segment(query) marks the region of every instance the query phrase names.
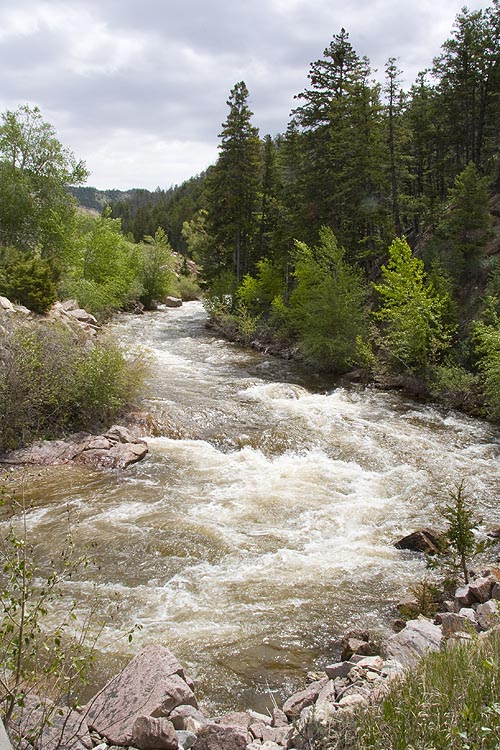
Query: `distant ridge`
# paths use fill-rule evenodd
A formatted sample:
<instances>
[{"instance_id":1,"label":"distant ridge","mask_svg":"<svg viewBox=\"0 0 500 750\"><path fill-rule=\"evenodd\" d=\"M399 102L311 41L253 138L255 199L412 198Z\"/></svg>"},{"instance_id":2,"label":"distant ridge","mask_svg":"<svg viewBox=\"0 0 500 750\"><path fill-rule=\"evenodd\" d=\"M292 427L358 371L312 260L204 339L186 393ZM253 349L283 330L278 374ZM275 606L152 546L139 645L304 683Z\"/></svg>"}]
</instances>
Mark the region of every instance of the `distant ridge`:
<instances>
[{"instance_id":1,"label":"distant ridge","mask_svg":"<svg viewBox=\"0 0 500 750\"><path fill-rule=\"evenodd\" d=\"M131 199L136 189L125 191L116 189L100 190L94 187L79 187L69 186L68 190L77 200L80 205L85 208L101 212L107 204L122 200ZM150 191L141 190L142 193Z\"/></svg>"}]
</instances>

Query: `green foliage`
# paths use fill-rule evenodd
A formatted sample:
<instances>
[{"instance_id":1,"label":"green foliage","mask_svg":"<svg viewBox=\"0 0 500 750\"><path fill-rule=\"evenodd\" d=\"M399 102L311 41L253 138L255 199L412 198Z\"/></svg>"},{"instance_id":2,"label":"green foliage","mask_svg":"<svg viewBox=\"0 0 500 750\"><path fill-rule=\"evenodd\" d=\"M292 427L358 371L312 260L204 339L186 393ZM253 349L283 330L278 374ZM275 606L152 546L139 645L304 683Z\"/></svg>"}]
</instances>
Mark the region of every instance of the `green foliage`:
<instances>
[{"instance_id":1,"label":"green foliage","mask_svg":"<svg viewBox=\"0 0 500 750\"><path fill-rule=\"evenodd\" d=\"M297 333L299 344L305 354L321 367L338 373L345 372L349 367L360 363L358 339L365 340L368 334L368 317L365 305L368 293L367 286L360 272L345 261L343 249L339 247L332 231L324 226L320 232L320 244L312 249L303 243L297 243L297 249L294 275L297 280L297 285L290 298L290 313L292 322Z\"/></svg>"},{"instance_id":2,"label":"green foliage","mask_svg":"<svg viewBox=\"0 0 500 750\"><path fill-rule=\"evenodd\" d=\"M213 238L216 251L210 260L213 265L212 275L219 273L224 267L231 268L238 282L251 269L254 258L254 238L256 230L256 214L258 206L258 192L260 172L260 143L258 137L258 129L251 124L252 113L248 106L249 93L245 83L241 81L235 85L231 91L227 102L229 112L220 135L219 159L209 174L207 181L207 202L209 233Z\"/></svg>"},{"instance_id":3,"label":"green foliage","mask_svg":"<svg viewBox=\"0 0 500 750\"><path fill-rule=\"evenodd\" d=\"M54 323L48 324L32 322L16 323L10 320L4 320L0 329L0 420L2 424L0 435L0 452L26 444L38 437L55 437L63 431L108 425L122 407L132 399L138 388L141 372L136 363L127 361L117 346L110 341L89 342L86 338L80 339L65 328Z\"/></svg>"},{"instance_id":4,"label":"green foliage","mask_svg":"<svg viewBox=\"0 0 500 750\"><path fill-rule=\"evenodd\" d=\"M458 365L451 363L445 363L434 368L432 372L430 386L432 396L445 403L448 407L462 410L468 412L477 411L479 408L480 398L480 380L477 374L469 371Z\"/></svg>"},{"instance_id":5,"label":"green foliage","mask_svg":"<svg viewBox=\"0 0 500 750\"><path fill-rule=\"evenodd\" d=\"M276 298L283 294L283 287L282 274L279 268L268 259L263 259L257 263L255 277L248 274L245 276L237 291L237 299L246 306L251 309L267 312Z\"/></svg>"},{"instance_id":6,"label":"green foliage","mask_svg":"<svg viewBox=\"0 0 500 750\"><path fill-rule=\"evenodd\" d=\"M441 505L438 509L440 516L447 522L447 527L440 541L438 554L428 558L429 565L434 568L438 566L445 575L445 579L448 586L453 587L461 575L466 585L469 581L468 572L468 566L473 558L485 550L486 546L484 542L477 540L475 532L482 520L476 515L476 503L466 494L465 483L462 479L455 489L449 492L449 500Z\"/></svg>"},{"instance_id":7,"label":"green foliage","mask_svg":"<svg viewBox=\"0 0 500 750\"><path fill-rule=\"evenodd\" d=\"M478 365L480 370L483 390L487 408L488 416L495 421L500 421L500 318L497 313L498 303L494 296L486 299L486 306L483 320L476 322L474 329L474 336L476 351L479 357Z\"/></svg>"},{"instance_id":8,"label":"green foliage","mask_svg":"<svg viewBox=\"0 0 500 750\"><path fill-rule=\"evenodd\" d=\"M28 512L23 496L19 499L9 493L3 483L0 489L0 504L3 516L11 519L3 524L0 534L0 710L5 725L17 747L21 747L28 738L34 747L45 725L49 725L57 707L57 702L62 700L72 706L91 668L96 643L103 626L92 607L87 613L76 616L77 603L73 602L57 624L48 624L49 607L62 593L66 581L89 564L87 557L76 557L69 518L66 543L60 554L55 555L48 570L36 563L29 533ZM54 703L45 705L38 724L31 728L29 737L19 737L14 719L30 694L53 698Z\"/></svg>"},{"instance_id":9,"label":"green foliage","mask_svg":"<svg viewBox=\"0 0 500 750\"><path fill-rule=\"evenodd\" d=\"M25 306L36 313L45 313L57 299L56 287L53 278L52 269L47 261L36 256L28 257L15 252L3 265L3 272L0 276L0 293L14 302Z\"/></svg>"},{"instance_id":10,"label":"green foliage","mask_svg":"<svg viewBox=\"0 0 500 750\"><path fill-rule=\"evenodd\" d=\"M469 644L457 644L440 653L429 654L401 680L393 684L387 697L379 704L357 715L357 737L351 748L358 750L428 750L497 750L500 739L500 669L500 633L493 630L485 639L477 639Z\"/></svg>"},{"instance_id":11,"label":"green foliage","mask_svg":"<svg viewBox=\"0 0 500 750\"><path fill-rule=\"evenodd\" d=\"M147 236L140 248L141 253L139 277L142 288L140 299L147 309L154 309L156 303L161 302L168 294L174 278L173 272L174 262L172 249L163 229L158 228L154 236Z\"/></svg>"},{"instance_id":12,"label":"green foliage","mask_svg":"<svg viewBox=\"0 0 500 750\"><path fill-rule=\"evenodd\" d=\"M75 201L65 188L69 184L77 184L85 181L88 174L83 163L77 161L71 152L58 141L53 127L44 121L38 108L22 105L15 111L3 112L0 133L0 244L14 246L20 250L32 253L41 252L42 257L50 257L62 266L65 262L72 238L75 213Z\"/></svg>"},{"instance_id":13,"label":"green foliage","mask_svg":"<svg viewBox=\"0 0 500 750\"><path fill-rule=\"evenodd\" d=\"M191 301L200 299L202 295L202 291L195 276L191 275L186 276L181 274L172 282L172 292L175 296L180 298L184 301Z\"/></svg>"},{"instance_id":14,"label":"green foliage","mask_svg":"<svg viewBox=\"0 0 500 750\"><path fill-rule=\"evenodd\" d=\"M480 270L481 254L488 238L491 225L491 219L488 208L489 196L487 186L487 179L481 177L475 164L471 162L456 178L448 193L448 205L441 220L438 225L433 246L444 267L456 283L462 282Z\"/></svg>"},{"instance_id":15,"label":"green foliage","mask_svg":"<svg viewBox=\"0 0 500 750\"><path fill-rule=\"evenodd\" d=\"M381 307L374 314L376 319L385 323L381 330L381 345L389 355L394 366L422 374L430 364L434 363L450 344L450 328L444 324L443 320L448 300L446 295L439 295L427 280L422 261L414 257L408 243L403 239L395 239L389 249L389 263L381 271L382 279L381 283L372 285L381 297Z\"/></svg>"},{"instance_id":16,"label":"green foliage","mask_svg":"<svg viewBox=\"0 0 500 750\"><path fill-rule=\"evenodd\" d=\"M121 232L120 220L111 218L108 211L101 216L95 217L86 215L79 217L78 230L71 270L65 275L60 286L65 296L76 298L81 306L101 320L109 316L113 311L121 309L130 301L139 297L142 288L139 277L141 265L138 247L125 239Z\"/></svg>"}]
</instances>

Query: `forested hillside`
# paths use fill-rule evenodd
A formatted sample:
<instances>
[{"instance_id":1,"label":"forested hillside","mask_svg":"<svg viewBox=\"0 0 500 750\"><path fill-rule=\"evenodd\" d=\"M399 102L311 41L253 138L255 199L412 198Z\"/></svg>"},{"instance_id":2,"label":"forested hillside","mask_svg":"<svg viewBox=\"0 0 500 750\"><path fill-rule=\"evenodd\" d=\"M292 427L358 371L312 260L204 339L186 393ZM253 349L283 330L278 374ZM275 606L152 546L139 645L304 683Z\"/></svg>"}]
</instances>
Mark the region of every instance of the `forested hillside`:
<instances>
[{"instance_id":1,"label":"forested hillside","mask_svg":"<svg viewBox=\"0 0 500 750\"><path fill-rule=\"evenodd\" d=\"M230 333L242 339L295 348L315 366L340 374L356 368L364 377L397 383L463 408L478 410L485 397L489 416L499 417L498 386L500 375L498 192L500 185L500 5L497 0L486 11L462 11L434 63L405 91L396 59L387 59L383 84L375 82L369 61L354 49L344 28L335 35L321 57L310 65L308 86L298 94L286 133L275 138L259 136L249 105L249 93L244 82L237 83L229 94L227 118L220 133L219 160L206 176L203 207L184 228L188 249L202 265L211 290L207 304L214 318Z\"/></svg>"},{"instance_id":2,"label":"forested hillside","mask_svg":"<svg viewBox=\"0 0 500 750\"><path fill-rule=\"evenodd\" d=\"M298 94L285 134L260 136L249 106L250 94L244 81L237 82L229 94L227 117L221 129L218 161L204 173L168 190L97 191L77 186L86 180L85 167L57 141L52 128L29 106L4 114L0 134L0 292L43 313L57 296L75 296L81 305L102 316L140 301L149 308L171 288L189 298L195 292L192 278L172 275L172 250L195 260L203 271L207 309L225 332L244 341L295 352L316 367L339 375L355 371L358 378L399 385L470 411L500 418L500 132L500 0L483 11L462 10L439 55L409 88L403 87L397 59L388 57L382 81L376 81L368 59L352 47L347 30L341 29L310 68L307 87ZM99 217L80 213L67 187L89 208L112 200Z\"/></svg>"}]
</instances>

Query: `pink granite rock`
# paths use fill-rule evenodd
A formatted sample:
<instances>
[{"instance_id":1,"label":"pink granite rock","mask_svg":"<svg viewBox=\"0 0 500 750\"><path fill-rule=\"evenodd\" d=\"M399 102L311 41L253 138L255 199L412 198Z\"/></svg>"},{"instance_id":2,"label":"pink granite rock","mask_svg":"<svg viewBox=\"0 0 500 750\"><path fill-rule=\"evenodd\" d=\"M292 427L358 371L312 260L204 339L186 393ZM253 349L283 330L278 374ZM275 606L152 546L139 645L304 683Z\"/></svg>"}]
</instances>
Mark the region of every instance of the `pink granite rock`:
<instances>
[{"instance_id":1,"label":"pink granite rock","mask_svg":"<svg viewBox=\"0 0 500 750\"><path fill-rule=\"evenodd\" d=\"M168 717L171 711L181 705L191 705L197 708L197 702L193 692L187 683L181 666L173 654L167 649L157 644L145 648L91 700L84 710L84 716L90 728L95 730L114 745L132 745L134 722L140 717Z\"/></svg>"}]
</instances>

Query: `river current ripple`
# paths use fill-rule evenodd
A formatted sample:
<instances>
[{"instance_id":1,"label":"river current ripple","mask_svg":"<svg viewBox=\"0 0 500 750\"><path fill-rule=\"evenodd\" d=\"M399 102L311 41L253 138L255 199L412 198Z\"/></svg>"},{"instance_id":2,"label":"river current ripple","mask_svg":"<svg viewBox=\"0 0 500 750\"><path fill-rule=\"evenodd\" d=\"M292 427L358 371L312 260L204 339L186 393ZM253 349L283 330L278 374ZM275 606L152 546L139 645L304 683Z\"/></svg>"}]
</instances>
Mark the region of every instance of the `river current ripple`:
<instances>
[{"instance_id":1,"label":"river current ripple","mask_svg":"<svg viewBox=\"0 0 500 750\"><path fill-rule=\"evenodd\" d=\"M105 474L73 467L52 467L29 482L27 492L34 505L27 518L40 556L48 558L64 541L68 512L76 525L75 540L82 550L91 543L94 565L68 586L67 595L84 603L98 595L100 612L114 616L102 633L98 680L103 680L143 645L154 642L168 646L185 666L208 710L266 706L303 684L306 669L319 668L337 657L340 633L353 626L385 631L395 615L395 603L412 581L425 575L424 562L416 555L395 550L391 543L405 532L437 522L436 506L459 480L464 479L488 526L500 525L498 501L500 433L486 423L369 388L338 388L294 364L246 350L218 338L205 327L206 315L200 302L141 316L120 316L111 328L126 349L150 360L152 370L146 407L161 420L181 426L175 437L151 438L148 458L123 472ZM122 635L136 623L143 625L131 644Z\"/></svg>"}]
</instances>

